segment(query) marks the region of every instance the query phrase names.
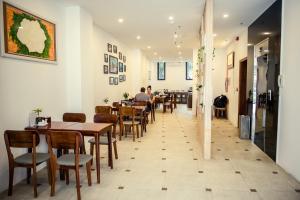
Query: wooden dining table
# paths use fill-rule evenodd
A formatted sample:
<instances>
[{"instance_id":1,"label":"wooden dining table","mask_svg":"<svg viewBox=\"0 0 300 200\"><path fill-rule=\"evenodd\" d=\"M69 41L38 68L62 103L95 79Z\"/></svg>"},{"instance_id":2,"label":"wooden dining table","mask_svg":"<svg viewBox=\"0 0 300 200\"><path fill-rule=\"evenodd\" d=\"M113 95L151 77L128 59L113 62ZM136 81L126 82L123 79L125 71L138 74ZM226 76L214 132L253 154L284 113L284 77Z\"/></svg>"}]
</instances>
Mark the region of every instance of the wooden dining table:
<instances>
[{"instance_id":1,"label":"wooden dining table","mask_svg":"<svg viewBox=\"0 0 300 200\"><path fill-rule=\"evenodd\" d=\"M107 134L108 139L108 143L111 143L111 135L113 123L88 123L68 122L54 121L45 126L42 126L26 127L25 130L35 130L40 134L47 134L47 131L76 131L80 132L83 136L88 136L93 137L95 138L96 158L97 183L100 183L100 150L99 139L100 135L105 134ZM113 157L109 158L111 160L112 158ZM112 149L109 150L112 151ZM111 144L110 147L111 149Z\"/></svg>"}]
</instances>

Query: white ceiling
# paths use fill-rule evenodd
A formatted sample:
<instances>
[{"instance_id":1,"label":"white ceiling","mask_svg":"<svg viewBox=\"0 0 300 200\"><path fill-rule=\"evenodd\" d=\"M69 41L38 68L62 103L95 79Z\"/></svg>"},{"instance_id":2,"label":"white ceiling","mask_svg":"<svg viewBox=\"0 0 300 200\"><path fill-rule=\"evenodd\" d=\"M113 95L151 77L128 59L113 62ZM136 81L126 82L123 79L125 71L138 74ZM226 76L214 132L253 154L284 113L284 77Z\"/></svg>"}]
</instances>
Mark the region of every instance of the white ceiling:
<instances>
[{"instance_id":1,"label":"white ceiling","mask_svg":"<svg viewBox=\"0 0 300 200\"><path fill-rule=\"evenodd\" d=\"M202 12L203 12L204 0L66 0L68 3L80 5L92 14L95 24L99 25L101 28L110 33L116 38L130 47L142 49L146 56L152 60L157 60L161 57L162 60L186 60L192 58L192 49L199 46L198 38ZM173 36L176 29L179 25L182 26L182 39L183 43L179 49L174 45ZM173 15L174 19L174 24L170 24L168 17ZM118 18L123 18L124 20L123 24L118 23ZM140 40L135 39L137 35L141 36ZM151 45L151 50L146 47ZM178 51L182 51L180 56ZM155 57L154 52L158 52Z\"/></svg>"},{"instance_id":2,"label":"white ceiling","mask_svg":"<svg viewBox=\"0 0 300 200\"><path fill-rule=\"evenodd\" d=\"M265 11L269 6L273 4L276 0L215 0L214 15L214 33L218 34L214 39L214 44L216 48L221 48L226 46L237 36ZM222 17L225 13L229 15L229 17L225 19Z\"/></svg>"}]
</instances>

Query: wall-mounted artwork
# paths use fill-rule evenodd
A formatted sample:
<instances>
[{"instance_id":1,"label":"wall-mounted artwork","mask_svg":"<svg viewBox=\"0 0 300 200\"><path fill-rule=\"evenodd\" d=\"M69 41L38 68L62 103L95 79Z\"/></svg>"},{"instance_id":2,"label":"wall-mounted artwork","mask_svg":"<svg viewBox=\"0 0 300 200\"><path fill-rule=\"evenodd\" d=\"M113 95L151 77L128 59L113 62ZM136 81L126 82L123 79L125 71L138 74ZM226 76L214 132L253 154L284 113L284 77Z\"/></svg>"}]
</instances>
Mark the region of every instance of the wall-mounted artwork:
<instances>
[{"instance_id":1,"label":"wall-mounted artwork","mask_svg":"<svg viewBox=\"0 0 300 200\"><path fill-rule=\"evenodd\" d=\"M57 61L56 48L56 28L55 24L30 13L5 2L3 2L3 20L4 24L3 31L4 37L2 37L2 55L5 56L17 58L30 60L47 62L54 63Z\"/></svg>"},{"instance_id":2,"label":"wall-mounted artwork","mask_svg":"<svg viewBox=\"0 0 300 200\"><path fill-rule=\"evenodd\" d=\"M124 65L124 72L126 72L126 65Z\"/></svg>"},{"instance_id":3,"label":"wall-mounted artwork","mask_svg":"<svg viewBox=\"0 0 300 200\"><path fill-rule=\"evenodd\" d=\"M157 80L165 80L166 73L165 71L166 67L166 63L164 62L158 62L157 65Z\"/></svg>"},{"instance_id":4,"label":"wall-mounted artwork","mask_svg":"<svg viewBox=\"0 0 300 200\"><path fill-rule=\"evenodd\" d=\"M115 45L113 45L113 53L117 54L117 46Z\"/></svg>"},{"instance_id":5,"label":"wall-mounted artwork","mask_svg":"<svg viewBox=\"0 0 300 200\"><path fill-rule=\"evenodd\" d=\"M111 53L112 53L112 45L108 43L107 46L107 51Z\"/></svg>"},{"instance_id":6,"label":"wall-mounted artwork","mask_svg":"<svg viewBox=\"0 0 300 200\"><path fill-rule=\"evenodd\" d=\"M114 77L114 85L118 85L118 77Z\"/></svg>"},{"instance_id":7,"label":"wall-mounted artwork","mask_svg":"<svg viewBox=\"0 0 300 200\"><path fill-rule=\"evenodd\" d=\"M123 72L123 63L119 62L119 72Z\"/></svg>"},{"instance_id":8,"label":"wall-mounted artwork","mask_svg":"<svg viewBox=\"0 0 300 200\"><path fill-rule=\"evenodd\" d=\"M109 57L109 73L114 74L118 74L118 58L111 55Z\"/></svg>"},{"instance_id":9,"label":"wall-mounted artwork","mask_svg":"<svg viewBox=\"0 0 300 200\"><path fill-rule=\"evenodd\" d=\"M119 59L122 60L122 54L123 53L119 52Z\"/></svg>"},{"instance_id":10,"label":"wall-mounted artwork","mask_svg":"<svg viewBox=\"0 0 300 200\"><path fill-rule=\"evenodd\" d=\"M114 85L114 77L109 77L109 85Z\"/></svg>"},{"instance_id":11,"label":"wall-mounted artwork","mask_svg":"<svg viewBox=\"0 0 300 200\"><path fill-rule=\"evenodd\" d=\"M108 67L109 66L105 65L104 64L103 69L104 74L108 74L109 70L108 71Z\"/></svg>"},{"instance_id":12,"label":"wall-mounted artwork","mask_svg":"<svg viewBox=\"0 0 300 200\"><path fill-rule=\"evenodd\" d=\"M192 63L190 62L186 62L186 80L193 80L193 70Z\"/></svg>"},{"instance_id":13,"label":"wall-mounted artwork","mask_svg":"<svg viewBox=\"0 0 300 200\"><path fill-rule=\"evenodd\" d=\"M123 56L123 62L126 63L126 56Z\"/></svg>"},{"instance_id":14,"label":"wall-mounted artwork","mask_svg":"<svg viewBox=\"0 0 300 200\"><path fill-rule=\"evenodd\" d=\"M124 75L119 75L119 80L120 84L122 82L124 82L124 78L123 80Z\"/></svg>"},{"instance_id":15,"label":"wall-mounted artwork","mask_svg":"<svg viewBox=\"0 0 300 200\"><path fill-rule=\"evenodd\" d=\"M108 54L104 54L104 62L107 63L108 63Z\"/></svg>"},{"instance_id":16,"label":"wall-mounted artwork","mask_svg":"<svg viewBox=\"0 0 300 200\"><path fill-rule=\"evenodd\" d=\"M232 52L228 54L227 57L227 69L235 68L234 67L234 52Z\"/></svg>"}]
</instances>

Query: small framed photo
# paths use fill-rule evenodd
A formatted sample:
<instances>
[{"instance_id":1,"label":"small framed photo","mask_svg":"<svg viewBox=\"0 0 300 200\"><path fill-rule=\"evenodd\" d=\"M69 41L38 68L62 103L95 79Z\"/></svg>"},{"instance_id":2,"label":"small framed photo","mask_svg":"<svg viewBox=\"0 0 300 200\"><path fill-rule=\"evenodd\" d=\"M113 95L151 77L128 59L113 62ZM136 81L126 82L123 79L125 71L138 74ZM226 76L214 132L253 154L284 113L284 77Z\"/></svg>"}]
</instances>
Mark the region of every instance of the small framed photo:
<instances>
[{"instance_id":1,"label":"small framed photo","mask_svg":"<svg viewBox=\"0 0 300 200\"><path fill-rule=\"evenodd\" d=\"M126 63L126 56L123 56L123 62Z\"/></svg>"},{"instance_id":2,"label":"small framed photo","mask_svg":"<svg viewBox=\"0 0 300 200\"><path fill-rule=\"evenodd\" d=\"M104 65L103 68L103 72L104 74L108 74L109 70L108 66L106 65Z\"/></svg>"},{"instance_id":3,"label":"small framed photo","mask_svg":"<svg viewBox=\"0 0 300 200\"><path fill-rule=\"evenodd\" d=\"M109 77L109 85L114 85L114 77Z\"/></svg>"},{"instance_id":4,"label":"small framed photo","mask_svg":"<svg viewBox=\"0 0 300 200\"><path fill-rule=\"evenodd\" d=\"M115 45L113 45L113 53L117 54L117 46Z\"/></svg>"},{"instance_id":5,"label":"small framed photo","mask_svg":"<svg viewBox=\"0 0 300 200\"><path fill-rule=\"evenodd\" d=\"M231 69L234 68L234 52L232 52L228 54L227 57L227 69Z\"/></svg>"},{"instance_id":6,"label":"small framed photo","mask_svg":"<svg viewBox=\"0 0 300 200\"><path fill-rule=\"evenodd\" d=\"M112 53L112 45L108 43L107 46L107 48L108 52Z\"/></svg>"},{"instance_id":7,"label":"small framed photo","mask_svg":"<svg viewBox=\"0 0 300 200\"><path fill-rule=\"evenodd\" d=\"M118 74L118 58L111 55L109 57L109 73L114 74Z\"/></svg>"},{"instance_id":8,"label":"small framed photo","mask_svg":"<svg viewBox=\"0 0 300 200\"><path fill-rule=\"evenodd\" d=\"M123 81L126 81L126 75L123 75Z\"/></svg>"},{"instance_id":9,"label":"small framed photo","mask_svg":"<svg viewBox=\"0 0 300 200\"><path fill-rule=\"evenodd\" d=\"M114 77L114 85L118 85L118 77Z\"/></svg>"},{"instance_id":10,"label":"small framed photo","mask_svg":"<svg viewBox=\"0 0 300 200\"><path fill-rule=\"evenodd\" d=\"M104 54L104 62L107 63L108 63L108 54Z\"/></svg>"},{"instance_id":11,"label":"small framed photo","mask_svg":"<svg viewBox=\"0 0 300 200\"><path fill-rule=\"evenodd\" d=\"M119 52L119 59L122 60L122 54L123 53Z\"/></svg>"},{"instance_id":12,"label":"small framed photo","mask_svg":"<svg viewBox=\"0 0 300 200\"><path fill-rule=\"evenodd\" d=\"M120 83L123 82L123 75L119 75L119 81Z\"/></svg>"},{"instance_id":13,"label":"small framed photo","mask_svg":"<svg viewBox=\"0 0 300 200\"><path fill-rule=\"evenodd\" d=\"M126 65L124 65L123 70L125 73L126 71Z\"/></svg>"},{"instance_id":14,"label":"small framed photo","mask_svg":"<svg viewBox=\"0 0 300 200\"><path fill-rule=\"evenodd\" d=\"M123 68L123 63L119 62L119 72L123 72L124 71Z\"/></svg>"}]
</instances>

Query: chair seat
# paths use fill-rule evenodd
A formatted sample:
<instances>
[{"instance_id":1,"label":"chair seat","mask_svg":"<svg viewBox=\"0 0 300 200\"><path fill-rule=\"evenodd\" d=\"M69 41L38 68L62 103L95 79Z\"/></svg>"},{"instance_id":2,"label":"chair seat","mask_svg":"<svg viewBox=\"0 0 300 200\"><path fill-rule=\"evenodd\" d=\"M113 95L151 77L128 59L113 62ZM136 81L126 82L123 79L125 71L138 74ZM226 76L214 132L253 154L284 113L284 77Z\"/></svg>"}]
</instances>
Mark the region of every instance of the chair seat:
<instances>
[{"instance_id":1,"label":"chair seat","mask_svg":"<svg viewBox=\"0 0 300 200\"><path fill-rule=\"evenodd\" d=\"M100 136L99 140L100 138L99 143L102 144L108 144L108 138L104 136ZM95 144L95 138L91 138L88 142L92 144ZM116 138L112 138L112 142L115 142L116 140Z\"/></svg>"},{"instance_id":2,"label":"chair seat","mask_svg":"<svg viewBox=\"0 0 300 200\"><path fill-rule=\"evenodd\" d=\"M15 162L19 164L32 164L32 153L27 153L25 154L24 154L15 158ZM36 163L39 164L46 161L50 159L50 155L47 153L36 153Z\"/></svg>"},{"instance_id":3,"label":"chair seat","mask_svg":"<svg viewBox=\"0 0 300 200\"><path fill-rule=\"evenodd\" d=\"M123 124L126 125L132 125L132 121L124 121ZM140 124L139 121L134 121L133 124L135 125L139 125Z\"/></svg>"},{"instance_id":4,"label":"chair seat","mask_svg":"<svg viewBox=\"0 0 300 200\"><path fill-rule=\"evenodd\" d=\"M63 155L57 159L57 163L60 165L67 166L75 166L75 154L65 154ZM91 160L92 160L93 157L90 155L84 154L80 154L79 157L79 165L81 165L85 164Z\"/></svg>"}]
</instances>

